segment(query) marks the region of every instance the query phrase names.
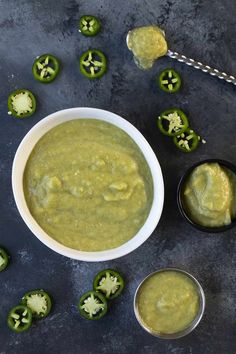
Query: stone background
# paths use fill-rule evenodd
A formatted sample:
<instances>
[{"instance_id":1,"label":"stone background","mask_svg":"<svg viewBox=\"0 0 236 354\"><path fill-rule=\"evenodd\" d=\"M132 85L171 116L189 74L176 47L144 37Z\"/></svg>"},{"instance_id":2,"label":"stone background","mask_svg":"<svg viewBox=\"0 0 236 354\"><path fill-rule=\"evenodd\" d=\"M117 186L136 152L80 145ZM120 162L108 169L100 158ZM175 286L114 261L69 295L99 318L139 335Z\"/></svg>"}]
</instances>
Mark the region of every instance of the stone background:
<instances>
[{"instance_id":1,"label":"stone background","mask_svg":"<svg viewBox=\"0 0 236 354\"><path fill-rule=\"evenodd\" d=\"M231 0L129 0L110 1L106 0L40 0L0 0L0 238L0 243L7 247L12 256L12 261L8 271L0 273L0 354L113 354L120 353L137 354L236 353L236 246L235 229L222 234L204 234L194 229L181 218L176 206L176 188L180 177L190 165L201 159L218 157L236 163L235 114L236 110L235 87L203 73L167 58L161 58L150 72L142 72L134 65L131 53L126 49L125 38L127 32L131 27L153 23L160 25L166 32L170 48L231 74L236 74L236 28L235 1ZM53 252L38 241L27 228L16 209L11 188L11 167L15 152L22 138L38 121L54 111L75 106L91 106L110 110L124 117L136 126L148 140L157 155L163 169L166 191L164 211L160 223L151 237L138 249L131 254L117 260L103 263L89 263L70 260ZM135 319L132 306L135 289L141 280L150 272L165 266L177 266L193 273L201 283L206 293L206 310L203 320L193 333L179 340L163 341L151 336L142 329ZM102 321L90 322L82 319L77 312L76 305L81 294L89 289L95 273L108 266L119 270L125 274L127 287L123 295L113 303L109 314ZM21 296L27 291L35 288L44 288L52 294L55 303L52 314L45 320L37 323L27 333L15 334L9 331L6 325L6 317L10 308L17 304ZM186 155L176 149L170 140L161 135L156 127L156 118L161 111L172 106L182 108L190 118L192 127L198 131L207 142L192 154ZM89 47L95 47L104 51L109 59L109 72L100 80L91 82L82 76L78 69L78 56ZM7 98L10 91L24 87L32 90L39 100L36 114L29 119L19 120L7 115ZM63 70L54 83L47 85L40 84L33 79L31 69L34 58L45 52L55 54L62 62ZM156 75L168 65L177 69L183 78L183 88L179 94L169 95L160 91L156 84ZM77 30L78 18L84 14L95 14L102 20L103 30L96 38L84 38Z\"/></svg>"}]
</instances>

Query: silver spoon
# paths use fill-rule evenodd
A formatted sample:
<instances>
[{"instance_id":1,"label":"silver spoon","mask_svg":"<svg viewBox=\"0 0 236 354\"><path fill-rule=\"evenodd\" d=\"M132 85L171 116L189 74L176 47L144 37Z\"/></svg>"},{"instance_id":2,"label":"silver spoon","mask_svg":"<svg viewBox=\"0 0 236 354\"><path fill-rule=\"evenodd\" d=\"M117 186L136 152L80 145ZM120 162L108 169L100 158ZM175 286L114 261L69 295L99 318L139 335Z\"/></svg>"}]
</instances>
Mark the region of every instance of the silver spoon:
<instances>
[{"instance_id":1,"label":"silver spoon","mask_svg":"<svg viewBox=\"0 0 236 354\"><path fill-rule=\"evenodd\" d=\"M217 77L235 85L236 85L236 79L235 77L224 72L221 72L217 69L212 68L209 66L190 58L187 58L186 56L170 50L171 49L168 49L165 55L173 59L175 59L186 64L209 74ZM126 42L129 49L131 50L128 45L128 41L131 31L129 31L126 38ZM160 30L163 34L164 37L165 35L164 31Z\"/></svg>"},{"instance_id":2,"label":"silver spoon","mask_svg":"<svg viewBox=\"0 0 236 354\"><path fill-rule=\"evenodd\" d=\"M236 79L235 77L224 72L221 72L217 69L212 68L209 66L190 58L187 58L187 57L176 52L174 52L168 49L166 55L170 57L186 64L209 74L213 76L215 76L226 81L226 82L233 83L235 86L236 84Z\"/></svg>"}]
</instances>

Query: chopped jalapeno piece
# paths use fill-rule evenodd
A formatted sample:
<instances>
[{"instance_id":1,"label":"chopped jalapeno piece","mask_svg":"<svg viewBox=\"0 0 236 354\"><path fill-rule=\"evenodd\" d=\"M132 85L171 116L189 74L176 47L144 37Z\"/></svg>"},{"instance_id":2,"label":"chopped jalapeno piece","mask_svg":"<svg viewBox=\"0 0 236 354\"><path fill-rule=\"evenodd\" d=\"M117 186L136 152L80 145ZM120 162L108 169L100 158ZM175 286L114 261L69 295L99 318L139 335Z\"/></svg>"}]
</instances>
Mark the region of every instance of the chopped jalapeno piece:
<instances>
[{"instance_id":1,"label":"chopped jalapeno piece","mask_svg":"<svg viewBox=\"0 0 236 354\"><path fill-rule=\"evenodd\" d=\"M178 148L184 152L191 152L195 150L199 144L200 138L191 128L188 128L187 130L179 135L175 136L173 139L175 144Z\"/></svg>"},{"instance_id":2,"label":"chopped jalapeno piece","mask_svg":"<svg viewBox=\"0 0 236 354\"><path fill-rule=\"evenodd\" d=\"M83 75L90 79L94 79L102 77L106 71L107 67L107 61L105 56L100 50L94 49L90 49L81 55L80 60L80 70Z\"/></svg>"},{"instance_id":3,"label":"chopped jalapeno piece","mask_svg":"<svg viewBox=\"0 0 236 354\"><path fill-rule=\"evenodd\" d=\"M161 73L158 80L159 81L159 85L162 90L169 93L174 93L178 92L181 86L181 80L180 76L175 70L170 68L171 69L166 69L163 71Z\"/></svg>"},{"instance_id":4,"label":"chopped jalapeno piece","mask_svg":"<svg viewBox=\"0 0 236 354\"><path fill-rule=\"evenodd\" d=\"M9 95L8 100L8 109L11 114L18 118L25 118L30 116L35 112L36 108L36 100L33 94L33 93L28 90L24 89L20 89L13 92Z\"/></svg>"},{"instance_id":5,"label":"chopped jalapeno piece","mask_svg":"<svg viewBox=\"0 0 236 354\"><path fill-rule=\"evenodd\" d=\"M43 83L49 83L53 81L55 79L59 72L60 68L60 64L57 58L54 56L50 54L43 54L35 60L32 67L32 71L35 79Z\"/></svg>"},{"instance_id":6,"label":"chopped jalapeno piece","mask_svg":"<svg viewBox=\"0 0 236 354\"><path fill-rule=\"evenodd\" d=\"M79 30L83 35L88 36L93 36L97 35L100 31L101 27L100 21L94 16L89 15L85 15L81 17L79 23Z\"/></svg>"},{"instance_id":7,"label":"chopped jalapeno piece","mask_svg":"<svg viewBox=\"0 0 236 354\"><path fill-rule=\"evenodd\" d=\"M0 272L4 270L5 270L8 265L9 261L9 257L10 258L7 252L4 248L0 247Z\"/></svg>"},{"instance_id":8,"label":"chopped jalapeno piece","mask_svg":"<svg viewBox=\"0 0 236 354\"><path fill-rule=\"evenodd\" d=\"M41 319L46 317L50 312L51 311L52 303L50 296L45 291L41 290L34 290L25 294L22 299L22 304L28 307L32 312L33 318L37 319Z\"/></svg>"},{"instance_id":9,"label":"chopped jalapeno piece","mask_svg":"<svg viewBox=\"0 0 236 354\"><path fill-rule=\"evenodd\" d=\"M89 291L83 295L80 299L78 306L79 311L82 317L83 317L90 320L97 320L101 318L106 314L107 310L107 302L105 297L101 294L94 291Z\"/></svg>"},{"instance_id":10,"label":"chopped jalapeno piece","mask_svg":"<svg viewBox=\"0 0 236 354\"><path fill-rule=\"evenodd\" d=\"M18 333L28 330L32 323L32 314L31 310L27 307L23 305L18 305L10 310L10 311L7 318L7 322L10 329Z\"/></svg>"},{"instance_id":11,"label":"chopped jalapeno piece","mask_svg":"<svg viewBox=\"0 0 236 354\"><path fill-rule=\"evenodd\" d=\"M120 295L124 288L124 281L122 277L119 273L115 271L110 269L107 269L100 272L96 275L94 279L93 286L94 290L103 293L106 298L111 300L115 298Z\"/></svg>"},{"instance_id":12,"label":"chopped jalapeno piece","mask_svg":"<svg viewBox=\"0 0 236 354\"><path fill-rule=\"evenodd\" d=\"M162 112L158 118L157 123L158 127L163 134L169 136L176 136L180 134L185 131L188 127L189 125L188 120L184 112L179 109L173 108Z\"/></svg>"}]
</instances>

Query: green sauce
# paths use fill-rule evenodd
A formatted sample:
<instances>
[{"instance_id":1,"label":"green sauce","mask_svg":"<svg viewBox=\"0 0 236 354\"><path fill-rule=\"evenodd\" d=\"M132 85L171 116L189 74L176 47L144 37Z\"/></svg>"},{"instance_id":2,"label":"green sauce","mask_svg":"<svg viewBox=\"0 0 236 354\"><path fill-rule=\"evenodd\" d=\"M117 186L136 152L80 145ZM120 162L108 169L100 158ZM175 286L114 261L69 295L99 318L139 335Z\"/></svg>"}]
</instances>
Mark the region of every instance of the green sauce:
<instances>
[{"instance_id":1,"label":"green sauce","mask_svg":"<svg viewBox=\"0 0 236 354\"><path fill-rule=\"evenodd\" d=\"M129 31L127 39L127 45L129 49L133 52L135 62L140 68L146 70L151 68L156 60L167 53L167 44L164 33L159 27L152 25L154 26L148 26L136 28L130 31Z\"/></svg>"},{"instance_id":2,"label":"green sauce","mask_svg":"<svg viewBox=\"0 0 236 354\"><path fill-rule=\"evenodd\" d=\"M194 169L186 183L182 195L184 206L191 220L200 225L208 227L218 227L230 224L236 216L236 175L227 169L221 166L217 163L204 163Z\"/></svg>"},{"instance_id":3,"label":"green sauce","mask_svg":"<svg viewBox=\"0 0 236 354\"><path fill-rule=\"evenodd\" d=\"M199 311L200 300L197 287L193 281L186 275L182 273L172 270L174 271L165 271L156 273L143 282L139 290L137 303L140 317L143 324L153 332L157 334L171 334L179 332L189 327L196 317Z\"/></svg>"},{"instance_id":4,"label":"green sauce","mask_svg":"<svg viewBox=\"0 0 236 354\"><path fill-rule=\"evenodd\" d=\"M24 174L24 191L27 204L32 216L47 234L64 245L76 249L86 251L99 251L117 247L128 241L135 235L145 222L150 210L153 198L153 188L152 177L146 161L142 153L136 144L124 131L113 125L102 121L91 119L77 119L58 125L42 137L35 146L28 160Z\"/></svg>"}]
</instances>

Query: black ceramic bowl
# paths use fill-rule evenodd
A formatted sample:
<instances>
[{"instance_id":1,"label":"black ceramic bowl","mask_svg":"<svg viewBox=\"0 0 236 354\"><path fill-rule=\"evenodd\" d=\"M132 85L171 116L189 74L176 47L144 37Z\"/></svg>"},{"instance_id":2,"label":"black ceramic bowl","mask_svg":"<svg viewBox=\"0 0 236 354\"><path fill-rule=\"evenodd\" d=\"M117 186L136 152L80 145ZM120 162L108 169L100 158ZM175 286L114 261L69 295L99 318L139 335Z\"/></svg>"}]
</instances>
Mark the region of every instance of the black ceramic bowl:
<instances>
[{"instance_id":1,"label":"black ceramic bowl","mask_svg":"<svg viewBox=\"0 0 236 354\"><path fill-rule=\"evenodd\" d=\"M230 229L235 226L236 226L236 219L232 220L232 222L228 225L223 226L219 227L208 227L200 225L196 223L189 217L187 212L184 207L184 204L182 198L183 188L185 184L191 173L196 167L205 163L217 163L222 166L228 169L234 173L236 174L236 166L229 162L224 160L216 159L208 159L199 162L191 166L185 173L180 180L177 190L177 203L181 214L192 226L201 231L209 233L216 233L223 232Z\"/></svg>"}]
</instances>

